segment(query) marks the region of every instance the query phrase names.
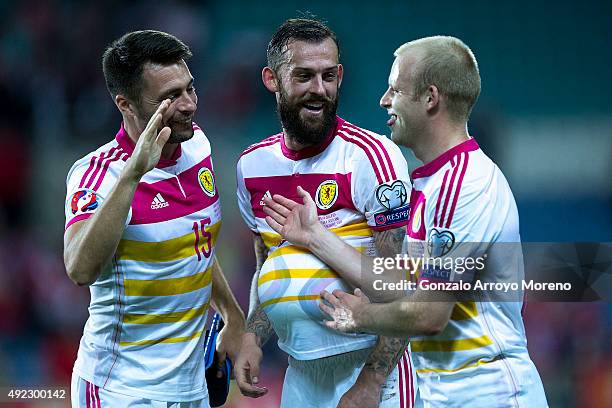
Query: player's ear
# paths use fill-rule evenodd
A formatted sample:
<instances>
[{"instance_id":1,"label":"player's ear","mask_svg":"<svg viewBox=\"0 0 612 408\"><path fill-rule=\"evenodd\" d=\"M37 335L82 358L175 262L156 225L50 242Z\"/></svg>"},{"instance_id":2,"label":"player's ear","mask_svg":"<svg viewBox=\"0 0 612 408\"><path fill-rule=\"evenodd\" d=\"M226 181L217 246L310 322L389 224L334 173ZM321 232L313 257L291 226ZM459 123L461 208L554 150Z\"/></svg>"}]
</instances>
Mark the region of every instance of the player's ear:
<instances>
[{"instance_id":1,"label":"player's ear","mask_svg":"<svg viewBox=\"0 0 612 408\"><path fill-rule=\"evenodd\" d=\"M278 80L276 73L269 67L267 66L262 69L262 80L266 88L271 92L275 93L279 91L279 87Z\"/></svg>"},{"instance_id":2,"label":"player's ear","mask_svg":"<svg viewBox=\"0 0 612 408\"><path fill-rule=\"evenodd\" d=\"M427 90L425 96L426 94L426 106L428 111L430 111L436 108L437 108L440 103L440 96L438 88L434 85L430 85Z\"/></svg>"},{"instance_id":3,"label":"player's ear","mask_svg":"<svg viewBox=\"0 0 612 408\"><path fill-rule=\"evenodd\" d=\"M338 74L337 72L338 80L338 87L340 87L342 82L343 76L343 66L342 64L338 64Z\"/></svg>"},{"instance_id":4,"label":"player's ear","mask_svg":"<svg viewBox=\"0 0 612 408\"><path fill-rule=\"evenodd\" d=\"M117 94L115 97L115 103L118 108L122 114L128 116L133 116L132 117L136 115L133 105L125 96L121 94Z\"/></svg>"}]
</instances>

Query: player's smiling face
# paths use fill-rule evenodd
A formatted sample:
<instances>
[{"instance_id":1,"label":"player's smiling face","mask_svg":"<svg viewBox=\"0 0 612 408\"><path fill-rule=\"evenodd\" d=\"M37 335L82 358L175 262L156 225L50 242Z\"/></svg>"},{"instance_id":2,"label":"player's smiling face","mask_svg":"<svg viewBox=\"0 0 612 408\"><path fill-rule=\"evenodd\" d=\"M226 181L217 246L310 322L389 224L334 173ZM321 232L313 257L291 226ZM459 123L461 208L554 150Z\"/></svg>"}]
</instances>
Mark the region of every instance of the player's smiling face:
<instances>
[{"instance_id":1,"label":"player's smiling face","mask_svg":"<svg viewBox=\"0 0 612 408\"><path fill-rule=\"evenodd\" d=\"M166 99L170 99L171 103L163 118L163 125L171 128L169 143L181 143L193 137L193 116L197 107L197 97L194 86L194 81L185 62L181 61L174 64L165 65L150 63L144 65L142 74L143 86L138 115L138 125L143 130L161 102Z\"/></svg>"},{"instance_id":2,"label":"player's smiling face","mask_svg":"<svg viewBox=\"0 0 612 408\"><path fill-rule=\"evenodd\" d=\"M280 118L286 132L298 142L305 145L316 144L322 141L334 125L338 101L338 93L342 78L343 70L342 65L338 63L338 50L334 41L330 37L319 43L300 41L293 41L287 46L286 60L277 71L278 86L277 101Z\"/></svg>"},{"instance_id":3,"label":"player's smiling face","mask_svg":"<svg viewBox=\"0 0 612 408\"><path fill-rule=\"evenodd\" d=\"M391 138L395 143L409 147L414 147L414 143L423 132L424 121L426 117L426 112L424 107L419 98L414 95L414 85L412 81L413 71L416 67L417 62L415 56L402 56L396 58L392 66L388 81L389 85L388 88L380 100L380 106L387 110L390 117L387 124L392 130Z\"/></svg>"}]
</instances>

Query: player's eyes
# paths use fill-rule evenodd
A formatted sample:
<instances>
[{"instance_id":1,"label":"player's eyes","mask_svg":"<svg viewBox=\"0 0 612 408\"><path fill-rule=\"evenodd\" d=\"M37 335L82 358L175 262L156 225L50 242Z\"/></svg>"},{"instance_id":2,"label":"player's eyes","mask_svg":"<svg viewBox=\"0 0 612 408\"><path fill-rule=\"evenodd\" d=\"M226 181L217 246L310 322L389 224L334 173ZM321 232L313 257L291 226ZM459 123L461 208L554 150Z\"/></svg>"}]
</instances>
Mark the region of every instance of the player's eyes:
<instances>
[{"instance_id":1,"label":"player's eyes","mask_svg":"<svg viewBox=\"0 0 612 408\"><path fill-rule=\"evenodd\" d=\"M336 74L334 73L329 73L324 76L324 80L329 81L334 81L336 78Z\"/></svg>"},{"instance_id":2,"label":"player's eyes","mask_svg":"<svg viewBox=\"0 0 612 408\"><path fill-rule=\"evenodd\" d=\"M389 89L392 96L398 95L402 95L404 93L401 91L396 89L391 86L390 85Z\"/></svg>"}]
</instances>

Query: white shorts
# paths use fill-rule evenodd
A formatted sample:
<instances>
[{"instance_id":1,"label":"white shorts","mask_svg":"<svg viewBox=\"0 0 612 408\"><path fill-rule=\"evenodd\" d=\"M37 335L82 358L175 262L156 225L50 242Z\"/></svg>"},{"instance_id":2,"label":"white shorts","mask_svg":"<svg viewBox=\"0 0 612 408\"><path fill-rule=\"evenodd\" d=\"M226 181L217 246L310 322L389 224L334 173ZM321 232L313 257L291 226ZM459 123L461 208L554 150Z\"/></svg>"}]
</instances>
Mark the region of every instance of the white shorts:
<instances>
[{"instance_id":1,"label":"white shorts","mask_svg":"<svg viewBox=\"0 0 612 408\"><path fill-rule=\"evenodd\" d=\"M313 360L299 360L289 357L289 362L284 381L281 400L281 408L297 407L302 408L336 408L340 399L355 382L372 349L360 350ZM410 378L413 378L411 370L402 364L408 362L407 357L403 356L400 362L400 371L397 366L391 373L382 387L380 408L412 408L412 396L407 394L411 390ZM400 376L406 384L400 384Z\"/></svg>"},{"instance_id":2,"label":"white shorts","mask_svg":"<svg viewBox=\"0 0 612 408\"><path fill-rule=\"evenodd\" d=\"M194 401L184 402L178 402L160 401L130 396L110 391L99 387L83 379L73 372L71 384L71 404L72 408L103 408L107 407L138 408L210 408L208 398Z\"/></svg>"},{"instance_id":3,"label":"white shorts","mask_svg":"<svg viewBox=\"0 0 612 408\"><path fill-rule=\"evenodd\" d=\"M441 375L432 373L424 374L419 374L419 387L415 405L419 408L457 407L484 408L544 408L548 407L542 383L536 368L526 353L521 356L509 356L472 368L466 368L449 375Z\"/></svg>"}]
</instances>

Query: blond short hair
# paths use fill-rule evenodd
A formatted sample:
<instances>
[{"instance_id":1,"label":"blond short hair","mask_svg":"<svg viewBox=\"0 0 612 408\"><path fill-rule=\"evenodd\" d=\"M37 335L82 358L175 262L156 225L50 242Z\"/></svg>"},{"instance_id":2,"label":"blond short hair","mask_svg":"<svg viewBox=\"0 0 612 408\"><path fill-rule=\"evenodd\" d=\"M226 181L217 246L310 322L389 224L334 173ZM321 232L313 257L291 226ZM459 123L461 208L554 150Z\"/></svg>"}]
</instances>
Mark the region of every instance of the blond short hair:
<instances>
[{"instance_id":1,"label":"blond short hair","mask_svg":"<svg viewBox=\"0 0 612 408\"><path fill-rule=\"evenodd\" d=\"M446 96L449 115L456 121L467 121L480 93L481 87L481 81L477 62L473 53L469 47L459 39L449 36L434 36L419 39L405 43L395 51L394 56L399 57L410 51L417 51L421 52L417 67L412 74L415 97L421 96L431 85L435 85L440 93Z\"/></svg>"}]
</instances>

